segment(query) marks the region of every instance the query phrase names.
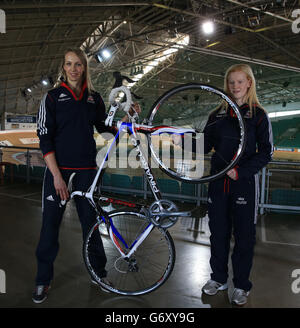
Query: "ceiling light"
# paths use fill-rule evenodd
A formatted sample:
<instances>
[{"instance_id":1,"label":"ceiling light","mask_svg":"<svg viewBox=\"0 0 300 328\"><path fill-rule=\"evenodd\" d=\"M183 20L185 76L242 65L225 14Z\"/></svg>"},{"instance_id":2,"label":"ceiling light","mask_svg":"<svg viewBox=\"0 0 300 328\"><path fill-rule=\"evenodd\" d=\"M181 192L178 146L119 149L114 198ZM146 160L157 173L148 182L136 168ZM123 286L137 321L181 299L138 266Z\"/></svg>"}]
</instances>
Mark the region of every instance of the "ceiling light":
<instances>
[{"instance_id":1,"label":"ceiling light","mask_svg":"<svg viewBox=\"0 0 300 328\"><path fill-rule=\"evenodd\" d=\"M111 53L108 49L104 49L100 51L94 55L94 57L98 63L100 63L110 58L111 57Z\"/></svg>"},{"instance_id":2,"label":"ceiling light","mask_svg":"<svg viewBox=\"0 0 300 328\"><path fill-rule=\"evenodd\" d=\"M27 88L28 93L29 92L32 92L31 88Z\"/></svg>"},{"instance_id":3,"label":"ceiling light","mask_svg":"<svg viewBox=\"0 0 300 328\"><path fill-rule=\"evenodd\" d=\"M105 49L101 51L101 53L104 59L109 59L111 56L111 54L109 50Z\"/></svg>"},{"instance_id":4,"label":"ceiling light","mask_svg":"<svg viewBox=\"0 0 300 328\"><path fill-rule=\"evenodd\" d=\"M211 34L214 30L214 26L213 22L209 21L205 22L202 25L202 29L205 34Z\"/></svg>"},{"instance_id":5,"label":"ceiling light","mask_svg":"<svg viewBox=\"0 0 300 328\"><path fill-rule=\"evenodd\" d=\"M45 87L46 86L48 85L48 81L44 79L43 78L42 83Z\"/></svg>"}]
</instances>

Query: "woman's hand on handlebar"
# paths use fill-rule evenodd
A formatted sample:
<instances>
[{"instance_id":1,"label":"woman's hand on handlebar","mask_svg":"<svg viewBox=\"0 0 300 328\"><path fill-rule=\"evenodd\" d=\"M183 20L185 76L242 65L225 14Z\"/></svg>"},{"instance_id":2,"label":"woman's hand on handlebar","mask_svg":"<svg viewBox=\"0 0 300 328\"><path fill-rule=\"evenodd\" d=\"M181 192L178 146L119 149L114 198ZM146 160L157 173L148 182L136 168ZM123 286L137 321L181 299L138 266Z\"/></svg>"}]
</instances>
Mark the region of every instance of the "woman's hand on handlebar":
<instances>
[{"instance_id":1,"label":"woman's hand on handlebar","mask_svg":"<svg viewBox=\"0 0 300 328\"><path fill-rule=\"evenodd\" d=\"M128 112L130 116L133 116L135 112L138 114L142 113L141 112L141 108L139 104L139 103L135 102L137 103L133 103L130 108ZM123 117L122 121L124 122L127 122L129 118L127 114Z\"/></svg>"},{"instance_id":2,"label":"woman's hand on handlebar","mask_svg":"<svg viewBox=\"0 0 300 328\"><path fill-rule=\"evenodd\" d=\"M135 102L137 103L133 103L131 106L130 111L129 109L129 113L132 117L134 114L135 111L138 115L139 114L141 113L141 108L139 104L140 103Z\"/></svg>"}]
</instances>

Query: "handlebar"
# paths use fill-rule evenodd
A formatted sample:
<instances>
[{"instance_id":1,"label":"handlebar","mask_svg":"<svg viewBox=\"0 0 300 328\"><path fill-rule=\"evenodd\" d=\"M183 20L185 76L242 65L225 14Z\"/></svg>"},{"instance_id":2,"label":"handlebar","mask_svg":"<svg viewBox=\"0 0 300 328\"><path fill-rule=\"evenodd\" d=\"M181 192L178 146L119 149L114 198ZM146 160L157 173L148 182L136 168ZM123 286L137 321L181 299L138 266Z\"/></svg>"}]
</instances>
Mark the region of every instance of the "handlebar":
<instances>
[{"instance_id":1,"label":"handlebar","mask_svg":"<svg viewBox=\"0 0 300 328\"><path fill-rule=\"evenodd\" d=\"M112 126L113 119L116 113L119 109L121 109L127 113L129 116L129 110L132 104L132 99L130 90L126 87L124 86L120 86L122 87L113 88L110 93L109 97L109 101L110 107L109 113L105 121L105 125L108 126ZM124 103L119 102L115 99L120 92L123 92L126 96L126 102Z\"/></svg>"},{"instance_id":2,"label":"handlebar","mask_svg":"<svg viewBox=\"0 0 300 328\"><path fill-rule=\"evenodd\" d=\"M195 129L187 128L180 128L173 126L160 125L158 126L153 126L145 124L131 123L124 122L120 121L112 120L111 126L112 126L116 127L119 131L123 123L123 126L129 128L129 125L134 131L139 132L144 134L159 135L165 133L175 134L179 135L183 135L186 133L196 133Z\"/></svg>"},{"instance_id":3,"label":"handlebar","mask_svg":"<svg viewBox=\"0 0 300 328\"><path fill-rule=\"evenodd\" d=\"M126 87L124 86L120 86L122 87L113 88L110 93L109 98L109 102L111 106L114 103L116 103L115 99L118 94L118 93L123 92L126 96L126 102L124 103L117 103L119 104L121 109L122 109L127 113L129 110L132 103L132 99L130 90Z\"/></svg>"}]
</instances>

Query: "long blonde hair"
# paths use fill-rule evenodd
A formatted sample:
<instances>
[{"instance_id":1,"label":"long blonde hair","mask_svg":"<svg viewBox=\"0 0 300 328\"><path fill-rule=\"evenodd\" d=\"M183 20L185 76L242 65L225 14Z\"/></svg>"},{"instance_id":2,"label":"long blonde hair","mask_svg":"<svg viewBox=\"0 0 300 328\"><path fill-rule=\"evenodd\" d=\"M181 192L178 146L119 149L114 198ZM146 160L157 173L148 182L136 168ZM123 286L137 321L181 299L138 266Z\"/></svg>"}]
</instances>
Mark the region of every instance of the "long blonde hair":
<instances>
[{"instance_id":1,"label":"long blonde hair","mask_svg":"<svg viewBox=\"0 0 300 328\"><path fill-rule=\"evenodd\" d=\"M70 52L72 52L76 54L76 55L84 66L83 78L82 79L82 85L86 81L89 94L94 90L91 80L89 70L87 58L84 52L79 48L67 48L64 52L62 62L60 68L58 81L56 83L54 87L56 87L60 86L62 82L67 82L67 77L66 73L64 69L65 59L65 55Z\"/></svg>"},{"instance_id":2,"label":"long blonde hair","mask_svg":"<svg viewBox=\"0 0 300 328\"><path fill-rule=\"evenodd\" d=\"M235 72L243 72L247 75L247 79L251 81L251 84L247 92L245 102L249 105L251 118L253 114L253 108L257 106L264 110L258 99L256 91L256 83L254 75L252 70L250 66L246 64L235 64L228 68L225 74L224 81L224 90L228 95L232 97L232 95L230 92L228 84L228 78L230 73Z\"/></svg>"}]
</instances>

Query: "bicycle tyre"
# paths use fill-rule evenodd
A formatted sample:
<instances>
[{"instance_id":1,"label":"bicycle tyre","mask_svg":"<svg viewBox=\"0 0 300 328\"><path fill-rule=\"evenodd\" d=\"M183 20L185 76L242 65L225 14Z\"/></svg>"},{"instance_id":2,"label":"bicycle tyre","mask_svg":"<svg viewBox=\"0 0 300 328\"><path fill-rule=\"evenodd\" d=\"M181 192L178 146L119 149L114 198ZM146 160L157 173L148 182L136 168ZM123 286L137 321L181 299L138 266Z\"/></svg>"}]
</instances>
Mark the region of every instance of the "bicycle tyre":
<instances>
[{"instance_id":1,"label":"bicycle tyre","mask_svg":"<svg viewBox=\"0 0 300 328\"><path fill-rule=\"evenodd\" d=\"M98 226L106 224L97 222L91 229L88 234L84 243L83 250L83 255L85 264L91 276L100 286L109 291L117 294L130 296L148 294L163 285L169 277L174 267L176 255L174 243L172 238L168 231L158 228L154 228L143 242L139 246L134 254L130 257L129 262L125 261L121 256L119 251L114 244L108 234L101 234L101 237L107 260L105 268L107 272L107 278L114 286L110 286L101 281L96 269L93 265L91 259L92 252L90 247L91 241L100 230ZM151 224L142 213L131 211L113 211L107 214L112 221L114 226L122 236L128 245L133 244L137 234L143 232L147 226ZM134 263L136 271L132 270L132 263ZM116 239L116 234L113 235Z\"/></svg>"},{"instance_id":2,"label":"bicycle tyre","mask_svg":"<svg viewBox=\"0 0 300 328\"><path fill-rule=\"evenodd\" d=\"M164 125L164 120L168 119L168 115L179 118L183 128L192 128L197 132L203 132L204 125L198 129L194 127L196 119L194 117L186 115L187 122L183 122L181 115L185 113L179 108L174 110L174 106L169 109L168 107L170 99L182 99L186 99L193 93L194 99L199 98L198 92L202 92L201 96L204 94L206 98L219 99L220 103L224 101L231 106L237 119L239 132L235 141L238 145L237 146L236 153L220 171L216 173L211 173L206 167L202 170L209 172L205 175L193 177L185 175L176 171L175 168L171 169L164 163L160 157L161 150L159 151L155 148L152 134L148 134L148 143L151 154L161 170L171 177L184 182L193 183L203 183L215 180L226 174L226 172L235 166L243 153L246 140L246 134L244 120L240 112L238 105L232 100L221 90L215 87L209 85L196 83L188 83L172 88L159 97L150 110L147 117L147 124L153 126ZM172 126L180 127L178 123ZM197 113L197 115L202 114L203 113ZM205 114L208 118L208 113ZM175 102L174 100L172 106Z\"/></svg>"}]
</instances>

